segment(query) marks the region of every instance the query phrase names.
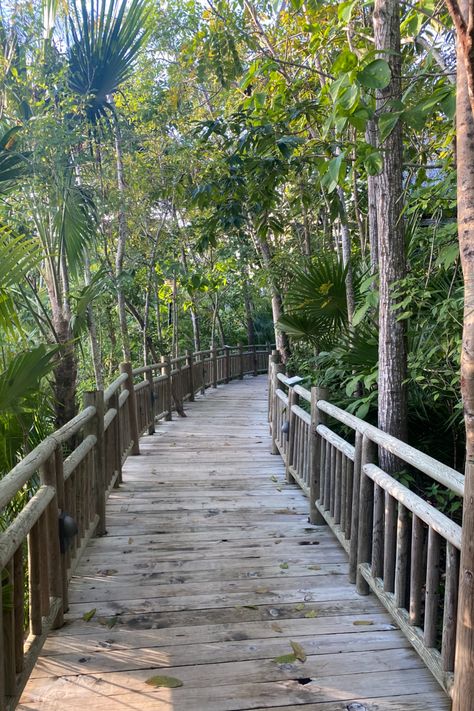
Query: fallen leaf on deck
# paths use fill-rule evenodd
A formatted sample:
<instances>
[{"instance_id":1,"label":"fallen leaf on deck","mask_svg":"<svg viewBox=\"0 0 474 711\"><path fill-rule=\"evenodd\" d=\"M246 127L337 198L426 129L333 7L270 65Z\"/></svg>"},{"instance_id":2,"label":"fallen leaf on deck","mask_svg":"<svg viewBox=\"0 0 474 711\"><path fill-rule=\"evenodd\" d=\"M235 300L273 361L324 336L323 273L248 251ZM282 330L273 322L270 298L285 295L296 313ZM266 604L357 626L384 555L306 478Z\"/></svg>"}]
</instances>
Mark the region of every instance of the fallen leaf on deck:
<instances>
[{"instance_id":1,"label":"fallen leaf on deck","mask_svg":"<svg viewBox=\"0 0 474 711\"><path fill-rule=\"evenodd\" d=\"M284 563L281 563L279 567L284 570L288 569L289 568L289 564L286 562L282 562Z\"/></svg>"},{"instance_id":2,"label":"fallen leaf on deck","mask_svg":"<svg viewBox=\"0 0 474 711\"><path fill-rule=\"evenodd\" d=\"M133 543L133 539L131 536L128 540L128 543L129 545Z\"/></svg>"},{"instance_id":3,"label":"fallen leaf on deck","mask_svg":"<svg viewBox=\"0 0 474 711\"><path fill-rule=\"evenodd\" d=\"M242 608L245 609L258 610L258 606L256 605L243 605Z\"/></svg>"},{"instance_id":4,"label":"fallen leaf on deck","mask_svg":"<svg viewBox=\"0 0 474 711\"><path fill-rule=\"evenodd\" d=\"M145 681L146 684L152 686L159 688L159 687L174 688L178 688L183 686L183 682L179 679L174 677L166 676L154 676Z\"/></svg>"},{"instance_id":5,"label":"fallen leaf on deck","mask_svg":"<svg viewBox=\"0 0 474 711\"><path fill-rule=\"evenodd\" d=\"M300 611L304 609L305 608L305 604L303 603L299 603L294 607L295 611Z\"/></svg>"},{"instance_id":6,"label":"fallen leaf on deck","mask_svg":"<svg viewBox=\"0 0 474 711\"><path fill-rule=\"evenodd\" d=\"M255 593L260 594L266 594L270 592L270 591L268 588L264 587L258 587L260 588L256 588Z\"/></svg>"},{"instance_id":7,"label":"fallen leaf on deck","mask_svg":"<svg viewBox=\"0 0 474 711\"><path fill-rule=\"evenodd\" d=\"M297 661L297 657L293 654L285 654L287 655L282 655L272 660L274 663L281 664L293 663Z\"/></svg>"},{"instance_id":8,"label":"fallen leaf on deck","mask_svg":"<svg viewBox=\"0 0 474 711\"><path fill-rule=\"evenodd\" d=\"M105 576L111 576L116 574L119 572L115 569L107 569L100 571L100 573Z\"/></svg>"},{"instance_id":9,"label":"fallen leaf on deck","mask_svg":"<svg viewBox=\"0 0 474 711\"><path fill-rule=\"evenodd\" d=\"M84 613L82 619L87 622L88 622L95 616L96 612L96 608Z\"/></svg>"},{"instance_id":10,"label":"fallen leaf on deck","mask_svg":"<svg viewBox=\"0 0 474 711\"><path fill-rule=\"evenodd\" d=\"M315 610L311 610L306 613L305 613L304 617L310 619L315 618L317 617L317 613Z\"/></svg>"},{"instance_id":11,"label":"fallen leaf on deck","mask_svg":"<svg viewBox=\"0 0 474 711\"><path fill-rule=\"evenodd\" d=\"M271 478L271 479L273 482L277 482L278 481L278 477L276 475L272 475Z\"/></svg>"},{"instance_id":12,"label":"fallen leaf on deck","mask_svg":"<svg viewBox=\"0 0 474 711\"><path fill-rule=\"evenodd\" d=\"M272 623L271 626L271 628L275 631L279 633L281 633L284 631L278 623Z\"/></svg>"},{"instance_id":13,"label":"fallen leaf on deck","mask_svg":"<svg viewBox=\"0 0 474 711\"><path fill-rule=\"evenodd\" d=\"M321 570L321 567L318 565L310 565L309 567L308 565L308 570L312 570L317 571Z\"/></svg>"},{"instance_id":14,"label":"fallen leaf on deck","mask_svg":"<svg viewBox=\"0 0 474 711\"><path fill-rule=\"evenodd\" d=\"M353 622L353 625L360 626L368 625L372 625L374 624L373 621L369 620L357 620Z\"/></svg>"},{"instance_id":15,"label":"fallen leaf on deck","mask_svg":"<svg viewBox=\"0 0 474 711\"><path fill-rule=\"evenodd\" d=\"M278 486L277 488L276 486L276 490L280 492L282 491L282 487Z\"/></svg>"},{"instance_id":16,"label":"fallen leaf on deck","mask_svg":"<svg viewBox=\"0 0 474 711\"><path fill-rule=\"evenodd\" d=\"M298 643L290 640L290 644L297 659L304 663L306 661L307 657L306 653L302 646Z\"/></svg>"}]
</instances>

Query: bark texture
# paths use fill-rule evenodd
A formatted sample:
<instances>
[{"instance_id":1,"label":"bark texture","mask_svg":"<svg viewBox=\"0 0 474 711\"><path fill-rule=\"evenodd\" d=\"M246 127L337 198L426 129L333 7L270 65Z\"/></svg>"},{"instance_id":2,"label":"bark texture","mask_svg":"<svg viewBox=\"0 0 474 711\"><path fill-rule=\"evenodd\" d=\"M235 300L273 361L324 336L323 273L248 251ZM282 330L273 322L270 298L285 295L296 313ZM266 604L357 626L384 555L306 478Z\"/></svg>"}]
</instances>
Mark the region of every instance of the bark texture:
<instances>
[{"instance_id":1,"label":"bark texture","mask_svg":"<svg viewBox=\"0 0 474 711\"><path fill-rule=\"evenodd\" d=\"M378 426L384 431L403 440L406 436L406 419L407 411L405 379L407 358L405 336L405 322L397 320L397 311L393 291L395 283L406 275L406 264L403 223L401 214L403 194L402 175L403 150L401 125L399 123L381 146L384 156L383 172L377 177L377 218L380 304L379 309L379 355ZM377 90L377 110L387 112L387 102L401 97L400 9L398 0L375 0L373 16L375 43L376 49L383 52L383 57L389 62L392 75L390 84L384 90ZM385 451L381 451L380 464L385 471L392 473L400 467L394 456Z\"/></svg>"},{"instance_id":2,"label":"bark texture","mask_svg":"<svg viewBox=\"0 0 474 711\"><path fill-rule=\"evenodd\" d=\"M464 314L461 362L461 387L463 400L466 434L466 448L465 487L460 568L460 587L459 591L453 711L472 711L474 707L474 122L466 71L463 59L464 47L458 36L457 62L457 109L456 113L457 157L458 231L461 260L464 278ZM468 0L461 0L462 13L467 18L470 4Z\"/></svg>"}]
</instances>

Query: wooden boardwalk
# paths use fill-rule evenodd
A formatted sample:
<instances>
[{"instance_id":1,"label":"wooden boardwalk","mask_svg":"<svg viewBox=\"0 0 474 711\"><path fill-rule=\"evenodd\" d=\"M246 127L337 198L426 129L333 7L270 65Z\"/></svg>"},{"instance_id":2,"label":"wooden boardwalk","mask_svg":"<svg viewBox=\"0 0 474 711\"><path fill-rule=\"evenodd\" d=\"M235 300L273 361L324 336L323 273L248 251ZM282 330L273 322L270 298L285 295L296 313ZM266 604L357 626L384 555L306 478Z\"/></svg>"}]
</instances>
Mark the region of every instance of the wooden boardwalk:
<instances>
[{"instance_id":1,"label":"wooden boardwalk","mask_svg":"<svg viewBox=\"0 0 474 711\"><path fill-rule=\"evenodd\" d=\"M142 456L128 458L123 471L124 484L112 493L107 506L107 536L91 542L72 582L66 626L50 635L18 707L24 711L225 711L249 709L297 709L365 711L448 710L448 699L374 596L360 597L348 582L346 556L327 527L312 527L307 522L308 502L296 486L285 484L282 460L270 454L265 376L235 382L211 391L186 406L187 418L159 425L156 435L142 439ZM163 675L182 681L181 688L157 688L146 682ZM302 660L277 659L295 652Z\"/></svg>"}]
</instances>

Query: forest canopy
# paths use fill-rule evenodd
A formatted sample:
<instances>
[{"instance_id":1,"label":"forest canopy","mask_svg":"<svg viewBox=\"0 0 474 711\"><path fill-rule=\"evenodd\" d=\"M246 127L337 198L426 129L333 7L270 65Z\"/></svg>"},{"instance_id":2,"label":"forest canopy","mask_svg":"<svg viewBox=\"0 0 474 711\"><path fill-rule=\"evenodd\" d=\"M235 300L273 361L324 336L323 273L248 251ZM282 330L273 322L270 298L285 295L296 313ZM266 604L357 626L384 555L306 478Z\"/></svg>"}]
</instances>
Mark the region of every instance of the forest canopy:
<instances>
[{"instance_id":1,"label":"forest canopy","mask_svg":"<svg viewBox=\"0 0 474 711\"><path fill-rule=\"evenodd\" d=\"M2 363L0 378L1 471L5 472L35 442L76 413L83 391L109 383L121 362L156 363L160 355L240 342L277 344L289 370L330 389L332 400L459 469L463 467L465 442L460 377L464 290L457 235L456 182L456 45L451 3L422 0L418 2L281 2L218 0L152 2L148 0L11 0L1 5L0 26L0 324Z\"/></svg>"}]
</instances>

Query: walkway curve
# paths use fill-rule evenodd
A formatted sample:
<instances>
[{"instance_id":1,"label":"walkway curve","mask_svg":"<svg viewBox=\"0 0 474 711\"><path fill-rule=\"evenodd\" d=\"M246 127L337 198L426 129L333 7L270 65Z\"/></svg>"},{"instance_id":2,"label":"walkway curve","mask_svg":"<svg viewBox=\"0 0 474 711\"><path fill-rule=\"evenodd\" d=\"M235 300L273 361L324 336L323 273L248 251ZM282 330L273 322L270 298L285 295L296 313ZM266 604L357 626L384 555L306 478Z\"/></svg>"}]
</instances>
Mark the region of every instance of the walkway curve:
<instances>
[{"instance_id":1,"label":"walkway curve","mask_svg":"<svg viewBox=\"0 0 474 711\"><path fill-rule=\"evenodd\" d=\"M18 707L24 711L238 711L246 709L312 709L319 711L448 710L447 698L374 596L359 597L347 580L346 556L328 528L310 526L307 521L307 501L296 486L285 484L282 460L270 454L265 375L224 385L185 405L187 417L158 425L156 434L142 439L140 456L127 459L123 473L124 484L111 494L107 507L107 535L90 543L70 587L70 607L64 628L50 634ZM156 686L169 676L179 688Z\"/></svg>"}]
</instances>

